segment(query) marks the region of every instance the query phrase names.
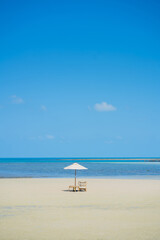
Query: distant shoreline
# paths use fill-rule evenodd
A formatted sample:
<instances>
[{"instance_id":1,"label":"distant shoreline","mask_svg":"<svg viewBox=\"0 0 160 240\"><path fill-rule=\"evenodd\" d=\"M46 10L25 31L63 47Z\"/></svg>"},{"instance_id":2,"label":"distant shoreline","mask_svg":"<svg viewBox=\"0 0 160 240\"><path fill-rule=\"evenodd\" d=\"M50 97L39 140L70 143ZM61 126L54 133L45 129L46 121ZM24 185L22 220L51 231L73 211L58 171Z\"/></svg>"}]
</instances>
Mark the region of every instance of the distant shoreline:
<instances>
[{"instance_id":1,"label":"distant shoreline","mask_svg":"<svg viewBox=\"0 0 160 240\"><path fill-rule=\"evenodd\" d=\"M63 159L65 158L61 158L57 160L80 160L78 161L85 160L96 160L94 161L99 160L112 161L110 160L114 161L118 161L116 160L121 161L119 160L128 161L130 160L135 161L133 160L138 161L144 161L142 160L147 161L160 161L160 158L69 158Z\"/></svg>"},{"instance_id":2,"label":"distant shoreline","mask_svg":"<svg viewBox=\"0 0 160 240\"><path fill-rule=\"evenodd\" d=\"M123 162L127 162L131 161L136 162L140 161L143 162L160 162L160 158L159 157L155 158L150 158L152 157L146 158L123 158L119 157L121 158L0 158L0 162L13 162L17 160L19 162L27 161L28 159L28 162L34 162L38 161L39 162L47 161L51 162L52 161L102 161Z\"/></svg>"}]
</instances>

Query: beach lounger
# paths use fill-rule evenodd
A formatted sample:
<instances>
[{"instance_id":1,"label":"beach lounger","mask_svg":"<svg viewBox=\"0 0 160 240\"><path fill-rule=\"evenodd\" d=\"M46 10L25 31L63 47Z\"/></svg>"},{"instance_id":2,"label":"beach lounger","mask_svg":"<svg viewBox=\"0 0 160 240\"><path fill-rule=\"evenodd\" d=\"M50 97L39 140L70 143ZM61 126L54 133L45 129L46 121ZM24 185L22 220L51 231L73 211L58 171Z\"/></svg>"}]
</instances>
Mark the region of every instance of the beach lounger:
<instances>
[{"instance_id":1,"label":"beach lounger","mask_svg":"<svg viewBox=\"0 0 160 240\"><path fill-rule=\"evenodd\" d=\"M70 190L74 191L78 190L79 192L79 186L75 186L71 185L70 187L69 185L69 191L72 191Z\"/></svg>"},{"instance_id":2,"label":"beach lounger","mask_svg":"<svg viewBox=\"0 0 160 240\"><path fill-rule=\"evenodd\" d=\"M79 190L80 191L87 191L87 182L85 181L80 181L78 182Z\"/></svg>"}]
</instances>

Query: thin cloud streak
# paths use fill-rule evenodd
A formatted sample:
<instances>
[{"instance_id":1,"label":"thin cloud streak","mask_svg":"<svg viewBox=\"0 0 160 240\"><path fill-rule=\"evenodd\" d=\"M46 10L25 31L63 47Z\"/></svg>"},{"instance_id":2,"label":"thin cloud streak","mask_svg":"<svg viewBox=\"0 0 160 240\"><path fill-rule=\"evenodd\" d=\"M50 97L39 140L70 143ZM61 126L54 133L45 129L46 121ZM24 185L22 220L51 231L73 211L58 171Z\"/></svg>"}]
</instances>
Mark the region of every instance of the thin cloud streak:
<instances>
[{"instance_id":1,"label":"thin cloud streak","mask_svg":"<svg viewBox=\"0 0 160 240\"><path fill-rule=\"evenodd\" d=\"M54 139L54 136L52 135L47 134L46 137L46 138L50 140Z\"/></svg>"},{"instance_id":2,"label":"thin cloud streak","mask_svg":"<svg viewBox=\"0 0 160 240\"><path fill-rule=\"evenodd\" d=\"M114 111L117 110L116 107L115 107L112 105L105 102L101 102L103 103L97 103L94 105L94 109L97 111L101 112L108 111L106 112L110 111Z\"/></svg>"},{"instance_id":3,"label":"thin cloud streak","mask_svg":"<svg viewBox=\"0 0 160 240\"><path fill-rule=\"evenodd\" d=\"M20 104L24 103L24 100L21 98L16 96L16 95L12 95L14 96L11 96L12 102L12 104Z\"/></svg>"}]
</instances>

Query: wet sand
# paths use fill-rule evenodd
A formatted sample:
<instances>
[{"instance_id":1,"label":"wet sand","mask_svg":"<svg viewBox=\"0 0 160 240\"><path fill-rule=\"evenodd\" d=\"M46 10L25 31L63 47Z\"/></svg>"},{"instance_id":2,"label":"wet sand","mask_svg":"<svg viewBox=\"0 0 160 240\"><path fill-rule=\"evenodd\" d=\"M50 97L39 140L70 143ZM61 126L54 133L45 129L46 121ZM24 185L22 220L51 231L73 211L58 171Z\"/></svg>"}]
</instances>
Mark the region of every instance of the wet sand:
<instances>
[{"instance_id":1,"label":"wet sand","mask_svg":"<svg viewBox=\"0 0 160 240\"><path fill-rule=\"evenodd\" d=\"M126 180L112 179L87 179L88 185L87 192L67 192L68 186L74 183L74 179L0 179L0 240L55 240L75 240L79 239L106 240L130 240L134 239L141 240L160 240L160 180Z\"/></svg>"}]
</instances>

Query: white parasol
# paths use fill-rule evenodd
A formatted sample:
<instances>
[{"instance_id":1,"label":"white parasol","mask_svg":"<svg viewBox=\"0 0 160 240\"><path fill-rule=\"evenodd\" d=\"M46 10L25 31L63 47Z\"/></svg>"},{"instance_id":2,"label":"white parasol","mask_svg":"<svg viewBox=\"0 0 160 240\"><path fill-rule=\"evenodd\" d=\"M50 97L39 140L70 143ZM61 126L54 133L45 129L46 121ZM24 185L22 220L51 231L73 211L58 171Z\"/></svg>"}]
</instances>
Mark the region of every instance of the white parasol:
<instances>
[{"instance_id":1,"label":"white parasol","mask_svg":"<svg viewBox=\"0 0 160 240\"><path fill-rule=\"evenodd\" d=\"M85 170L88 168L81 166L83 165L81 165L77 163L72 163L74 164L70 165L69 166L64 168L64 169L68 169L75 170L75 188L76 186L76 170Z\"/></svg>"}]
</instances>

